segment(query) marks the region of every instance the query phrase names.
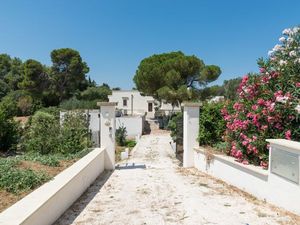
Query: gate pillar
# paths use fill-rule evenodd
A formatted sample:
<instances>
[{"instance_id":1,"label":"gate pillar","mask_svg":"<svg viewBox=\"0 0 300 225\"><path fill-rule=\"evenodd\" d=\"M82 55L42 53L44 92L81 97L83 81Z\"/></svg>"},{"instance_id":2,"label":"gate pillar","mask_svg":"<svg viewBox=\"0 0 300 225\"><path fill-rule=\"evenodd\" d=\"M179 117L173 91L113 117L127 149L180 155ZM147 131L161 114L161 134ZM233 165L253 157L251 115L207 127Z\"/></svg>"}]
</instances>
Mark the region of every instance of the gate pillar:
<instances>
[{"instance_id":1,"label":"gate pillar","mask_svg":"<svg viewBox=\"0 0 300 225\"><path fill-rule=\"evenodd\" d=\"M108 170L114 170L115 168L115 132L116 128L115 115L115 110L117 103L113 102L98 102L97 105L100 106L100 146L101 148L105 148L105 160L104 168Z\"/></svg>"},{"instance_id":2,"label":"gate pillar","mask_svg":"<svg viewBox=\"0 0 300 225\"><path fill-rule=\"evenodd\" d=\"M181 104L184 108L183 113L183 150L184 148L183 157L183 167L193 167L194 165L194 152L193 148L199 145L197 140L199 129L199 108L201 105L201 103L197 103L188 102Z\"/></svg>"}]
</instances>

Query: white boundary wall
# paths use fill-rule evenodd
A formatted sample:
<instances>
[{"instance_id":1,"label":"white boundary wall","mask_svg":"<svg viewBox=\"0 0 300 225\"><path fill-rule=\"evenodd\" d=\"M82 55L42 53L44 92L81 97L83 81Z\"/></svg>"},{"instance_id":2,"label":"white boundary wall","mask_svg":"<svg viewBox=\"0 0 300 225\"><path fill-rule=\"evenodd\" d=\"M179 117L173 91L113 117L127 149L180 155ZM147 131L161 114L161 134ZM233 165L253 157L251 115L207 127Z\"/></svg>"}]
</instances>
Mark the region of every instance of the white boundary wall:
<instances>
[{"instance_id":1,"label":"white boundary wall","mask_svg":"<svg viewBox=\"0 0 300 225\"><path fill-rule=\"evenodd\" d=\"M116 129L122 126L125 126L127 131L127 135L130 137L132 137L141 136L143 132L144 126L145 116L132 116L134 117L129 116L126 116L122 117L116 117Z\"/></svg>"},{"instance_id":2,"label":"white boundary wall","mask_svg":"<svg viewBox=\"0 0 300 225\"><path fill-rule=\"evenodd\" d=\"M206 150L200 147L196 147L194 150L194 166L199 170L222 180L243 190L251 194L260 199L265 200L268 202L297 214L300 215L300 188L299 184L294 183L288 180L270 172L270 171L251 165L243 165L242 163L236 162L234 158L222 155L213 155L209 154L209 160L207 160L207 155Z\"/></svg>"},{"instance_id":3,"label":"white boundary wall","mask_svg":"<svg viewBox=\"0 0 300 225\"><path fill-rule=\"evenodd\" d=\"M184 103L184 152L183 165L187 167L194 166L199 170L209 174L254 195L259 198L267 201L275 205L300 215L300 165L300 143L282 139L268 139L271 145L269 157L269 169L267 170L251 165L244 165L235 161L233 157L212 154L197 145L196 138L198 133L199 121L199 115L196 119L198 105L194 103ZM279 159L278 157L278 151L281 151ZM276 171L271 170L272 165ZM276 172L282 174L280 177Z\"/></svg>"},{"instance_id":4,"label":"white boundary wall","mask_svg":"<svg viewBox=\"0 0 300 225\"><path fill-rule=\"evenodd\" d=\"M194 163L195 167L199 170L207 173L224 181L256 196L261 199L265 199L267 193L267 188L268 172L260 168L250 165L244 165L235 161L234 158L228 156L211 154L207 157L206 155L207 153L205 149L201 147L196 147L198 148L194 148Z\"/></svg>"},{"instance_id":5,"label":"white boundary wall","mask_svg":"<svg viewBox=\"0 0 300 225\"><path fill-rule=\"evenodd\" d=\"M56 176L50 181L46 183L7 209L0 214L0 225L15 225L19 224L26 225L46 225L54 223L82 194L104 170L105 150L104 148L96 148L91 152L68 168Z\"/></svg>"}]
</instances>

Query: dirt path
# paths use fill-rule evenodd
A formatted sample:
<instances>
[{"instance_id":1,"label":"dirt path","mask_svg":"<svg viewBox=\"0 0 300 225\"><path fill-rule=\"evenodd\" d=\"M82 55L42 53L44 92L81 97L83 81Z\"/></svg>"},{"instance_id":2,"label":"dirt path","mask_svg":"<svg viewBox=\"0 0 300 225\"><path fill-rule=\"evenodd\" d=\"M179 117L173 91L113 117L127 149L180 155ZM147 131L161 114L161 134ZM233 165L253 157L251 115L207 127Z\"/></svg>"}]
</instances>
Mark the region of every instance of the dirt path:
<instances>
[{"instance_id":1,"label":"dirt path","mask_svg":"<svg viewBox=\"0 0 300 225\"><path fill-rule=\"evenodd\" d=\"M123 162L113 173L107 173L99 178L88 190L60 219L56 224L73 224L142 225L186 224L190 225L211 224L233 225L238 224L260 225L267 224L298 224L296 217L255 199L223 183L193 169L182 169L176 159L169 143L172 139L166 134L143 136L134 150L133 155L127 162Z\"/></svg>"}]
</instances>

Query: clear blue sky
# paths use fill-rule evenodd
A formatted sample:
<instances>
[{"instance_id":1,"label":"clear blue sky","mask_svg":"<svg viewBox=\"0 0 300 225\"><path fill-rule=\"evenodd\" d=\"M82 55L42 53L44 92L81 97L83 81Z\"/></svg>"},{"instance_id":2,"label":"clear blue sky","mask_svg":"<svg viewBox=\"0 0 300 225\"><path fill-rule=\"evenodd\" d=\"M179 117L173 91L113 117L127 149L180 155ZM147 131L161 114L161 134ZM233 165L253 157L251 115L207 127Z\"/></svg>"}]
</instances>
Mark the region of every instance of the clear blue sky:
<instances>
[{"instance_id":1,"label":"clear blue sky","mask_svg":"<svg viewBox=\"0 0 300 225\"><path fill-rule=\"evenodd\" d=\"M300 24L300 1L256 0L218 0L192 0L129 0L125 1L77 0L0 0L0 53L6 53L14 57L19 57L23 60L30 58L36 59L47 65L51 65L50 54L53 49L67 47L77 49L90 68L90 76L98 83L107 83L113 87L120 87L124 89L131 89L134 85L132 79L140 60L153 54L180 50L189 55L193 54L204 60L205 64L215 64L220 66L223 72L217 83L221 83L225 79L241 76L248 72L253 72L257 71L256 59L260 57L266 57L268 51L278 42L281 32L284 28Z\"/></svg>"}]
</instances>

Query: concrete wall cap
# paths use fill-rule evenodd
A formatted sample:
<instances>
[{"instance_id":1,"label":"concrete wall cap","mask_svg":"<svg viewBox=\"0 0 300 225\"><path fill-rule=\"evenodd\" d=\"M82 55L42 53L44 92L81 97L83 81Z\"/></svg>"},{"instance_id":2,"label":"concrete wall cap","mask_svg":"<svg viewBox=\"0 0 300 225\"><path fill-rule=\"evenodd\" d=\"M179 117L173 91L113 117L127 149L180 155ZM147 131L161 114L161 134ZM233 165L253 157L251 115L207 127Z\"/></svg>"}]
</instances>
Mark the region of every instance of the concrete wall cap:
<instances>
[{"instance_id":1,"label":"concrete wall cap","mask_svg":"<svg viewBox=\"0 0 300 225\"><path fill-rule=\"evenodd\" d=\"M198 107L202 106L202 103L200 102L183 102L181 105L184 107Z\"/></svg>"},{"instance_id":2,"label":"concrete wall cap","mask_svg":"<svg viewBox=\"0 0 300 225\"><path fill-rule=\"evenodd\" d=\"M101 106L99 107L104 106L117 106L117 102L97 102L97 106Z\"/></svg>"},{"instance_id":3,"label":"concrete wall cap","mask_svg":"<svg viewBox=\"0 0 300 225\"><path fill-rule=\"evenodd\" d=\"M300 142L293 141L285 139L267 139L265 140L271 144L271 145L273 144L278 146L282 146L283 147L288 148L299 151L300 154Z\"/></svg>"}]
</instances>

